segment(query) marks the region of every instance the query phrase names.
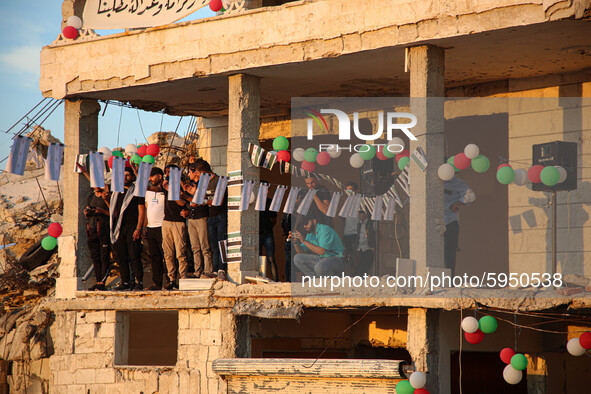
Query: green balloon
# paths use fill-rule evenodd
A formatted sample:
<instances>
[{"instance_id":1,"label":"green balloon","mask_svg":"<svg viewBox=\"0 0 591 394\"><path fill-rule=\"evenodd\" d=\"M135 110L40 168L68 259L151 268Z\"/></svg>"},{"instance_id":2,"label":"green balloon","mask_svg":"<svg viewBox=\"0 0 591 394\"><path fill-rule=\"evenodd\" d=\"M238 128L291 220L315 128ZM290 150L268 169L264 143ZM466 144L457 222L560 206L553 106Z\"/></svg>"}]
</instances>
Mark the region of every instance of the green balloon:
<instances>
[{"instance_id":1,"label":"green balloon","mask_svg":"<svg viewBox=\"0 0 591 394\"><path fill-rule=\"evenodd\" d=\"M307 148L304 154L304 159L308 162L312 163L316 161L316 158L318 154L318 152L316 149L312 148Z\"/></svg>"},{"instance_id":2,"label":"green balloon","mask_svg":"<svg viewBox=\"0 0 591 394\"><path fill-rule=\"evenodd\" d=\"M369 160L373 159L376 155L376 147L372 145L366 145L368 144L364 145L363 146L358 153L365 160Z\"/></svg>"},{"instance_id":3,"label":"green balloon","mask_svg":"<svg viewBox=\"0 0 591 394\"><path fill-rule=\"evenodd\" d=\"M287 150L289 147L289 141L286 137L282 136L278 136L280 137L276 137L273 141L273 149L276 151Z\"/></svg>"},{"instance_id":4,"label":"green balloon","mask_svg":"<svg viewBox=\"0 0 591 394\"><path fill-rule=\"evenodd\" d=\"M131 157L130 162L137 165L139 165L142 161L142 157L136 153Z\"/></svg>"},{"instance_id":5,"label":"green balloon","mask_svg":"<svg viewBox=\"0 0 591 394\"><path fill-rule=\"evenodd\" d=\"M409 380L403 380L399 382L398 382L395 387L396 391L396 394L412 394L414 391L414 389L410 383Z\"/></svg>"},{"instance_id":6,"label":"green balloon","mask_svg":"<svg viewBox=\"0 0 591 394\"><path fill-rule=\"evenodd\" d=\"M484 155L480 155L475 158L471 160L471 165L474 171L479 172L477 173L482 173L486 172L489 168L490 167L490 163L489 159L485 156Z\"/></svg>"},{"instance_id":7,"label":"green balloon","mask_svg":"<svg viewBox=\"0 0 591 394\"><path fill-rule=\"evenodd\" d=\"M41 246L46 250L53 250L57 245L57 239L51 236L46 236L46 237L42 239Z\"/></svg>"},{"instance_id":8,"label":"green balloon","mask_svg":"<svg viewBox=\"0 0 591 394\"><path fill-rule=\"evenodd\" d=\"M511 363L511 365L514 369L522 371L526 369L528 364L527 358L522 354L515 354L511 359L510 365Z\"/></svg>"},{"instance_id":9,"label":"green balloon","mask_svg":"<svg viewBox=\"0 0 591 394\"><path fill-rule=\"evenodd\" d=\"M150 155L146 155L142 158L142 162L145 162L150 164L154 164L155 160L156 159L152 156Z\"/></svg>"},{"instance_id":10,"label":"green balloon","mask_svg":"<svg viewBox=\"0 0 591 394\"><path fill-rule=\"evenodd\" d=\"M401 171L405 169L405 167L409 164L410 160L410 158L405 156L405 157L400 158L400 159L398 162L398 166Z\"/></svg>"},{"instance_id":11,"label":"green balloon","mask_svg":"<svg viewBox=\"0 0 591 394\"><path fill-rule=\"evenodd\" d=\"M493 317L488 315L483 317L479 320L479 328L483 333L488 334L494 333L496 330L498 325L497 320Z\"/></svg>"},{"instance_id":12,"label":"green balloon","mask_svg":"<svg viewBox=\"0 0 591 394\"><path fill-rule=\"evenodd\" d=\"M453 166L455 172L459 172L460 171L456 166L455 168L454 161L455 156L452 156L448 158L447 163Z\"/></svg>"},{"instance_id":13,"label":"green balloon","mask_svg":"<svg viewBox=\"0 0 591 394\"><path fill-rule=\"evenodd\" d=\"M124 156L123 152L117 150L113 150L115 151L112 151L112 155L115 156L123 158Z\"/></svg>"},{"instance_id":14,"label":"green balloon","mask_svg":"<svg viewBox=\"0 0 591 394\"><path fill-rule=\"evenodd\" d=\"M511 183L512 183L515 178L515 171L509 166L505 166L500 168L497 172L497 180L502 184L507 185Z\"/></svg>"},{"instance_id":15,"label":"green balloon","mask_svg":"<svg viewBox=\"0 0 591 394\"><path fill-rule=\"evenodd\" d=\"M393 152L392 152L388 149L388 145L384 145L383 149L382 150L383 155L388 158L393 158L395 157L397 153ZM393 150L396 150L394 147Z\"/></svg>"},{"instance_id":16,"label":"green balloon","mask_svg":"<svg viewBox=\"0 0 591 394\"><path fill-rule=\"evenodd\" d=\"M547 186L553 186L557 184L560 178L560 173L558 169L553 166L547 166L541 171L540 176L540 178L542 183Z\"/></svg>"}]
</instances>

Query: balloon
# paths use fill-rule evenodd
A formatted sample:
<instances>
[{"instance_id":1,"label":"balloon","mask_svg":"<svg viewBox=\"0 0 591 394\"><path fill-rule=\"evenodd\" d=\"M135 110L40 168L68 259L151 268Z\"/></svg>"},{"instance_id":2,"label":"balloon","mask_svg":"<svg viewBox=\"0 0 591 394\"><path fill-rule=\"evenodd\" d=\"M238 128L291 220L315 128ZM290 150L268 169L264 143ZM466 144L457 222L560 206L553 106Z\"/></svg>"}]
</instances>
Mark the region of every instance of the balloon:
<instances>
[{"instance_id":1,"label":"balloon","mask_svg":"<svg viewBox=\"0 0 591 394\"><path fill-rule=\"evenodd\" d=\"M57 239L51 236L47 236L43 238L41 244L43 249L48 250L54 250L57 245Z\"/></svg>"},{"instance_id":2,"label":"balloon","mask_svg":"<svg viewBox=\"0 0 591 394\"><path fill-rule=\"evenodd\" d=\"M330 160L331 160L330 155L326 152L319 152L316 158L316 163L322 166L329 164Z\"/></svg>"},{"instance_id":3,"label":"balloon","mask_svg":"<svg viewBox=\"0 0 591 394\"><path fill-rule=\"evenodd\" d=\"M504 166L497 171L497 179L499 183L506 185L510 184L515 178L515 171L509 166Z\"/></svg>"},{"instance_id":4,"label":"balloon","mask_svg":"<svg viewBox=\"0 0 591 394\"><path fill-rule=\"evenodd\" d=\"M440 165L438 169L438 174L439 178L443 181L447 181L451 180L454 176L455 173L454 168L451 164L445 163L441 165Z\"/></svg>"},{"instance_id":5,"label":"balloon","mask_svg":"<svg viewBox=\"0 0 591 394\"><path fill-rule=\"evenodd\" d=\"M448 158L447 163L453 166L454 167L454 171L456 172L460 171L460 170L456 168L454 164L454 160L455 156L452 156Z\"/></svg>"},{"instance_id":6,"label":"balloon","mask_svg":"<svg viewBox=\"0 0 591 394\"><path fill-rule=\"evenodd\" d=\"M124 156L123 152L122 152L118 150L114 150L113 152L112 150L112 155L115 156L123 158Z\"/></svg>"},{"instance_id":7,"label":"balloon","mask_svg":"<svg viewBox=\"0 0 591 394\"><path fill-rule=\"evenodd\" d=\"M130 162L137 165L139 165L142 161L142 157L136 153L131 157Z\"/></svg>"},{"instance_id":8,"label":"balloon","mask_svg":"<svg viewBox=\"0 0 591 394\"><path fill-rule=\"evenodd\" d=\"M586 353L586 349L581 346L579 338L571 338L567 343L567 350L571 355L576 356L580 356Z\"/></svg>"},{"instance_id":9,"label":"balloon","mask_svg":"<svg viewBox=\"0 0 591 394\"><path fill-rule=\"evenodd\" d=\"M318 151L314 148L310 148L306 149L304 156L305 161L309 162L310 163L314 163L318 154Z\"/></svg>"},{"instance_id":10,"label":"balloon","mask_svg":"<svg viewBox=\"0 0 591 394\"><path fill-rule=\"evenodd\" d=\"M289 151L285 150L281 150L277 153L277 157L280 161L289 162L289 161L291 157Z\"/></svg>"},{"instance_id":11,"label":"balloon","mask_svg":"<svg viewBox=\"0 0 591 394\"><path fill-rule=\"evenodd\" d=\"M77 16L73 15L68 18L66 24L73 27L76 29L81 29L82 27L82 20Z\"/></svg>"},{"instance_id":12,"label":"balloon","mask_svg":"<svg viewBox=\"0 0 591 394\"><path fill-rule=\"evenodd\" d=\"M566 179L568 175L566 170L563 167L559 166L555 166L555 167L560 173L560 177L558 183L563 183Z\"/></svg>"},{"instance_id":13,"label":"balloon","mask_svg":"<svg viewBox=\"0 0 591 394\"><path fill-rule=\"evenodd\" d=\"M404 149L403 148L402 146L387 144L389 145L384 146L383 149L383 155L388 158L393 158Z\"/></svg>"},{"instance_id":14,"label":"balloon","mask_svg":"<svg viewBox=\"0 0 591 394\"><path fill-rule=\"evenodd\" d=\"M400 153L404 150L404 141L401 139L403 138L395 137L388 142L387 146L391 146L392 147L388 150L391 152L395 154Z\"/></svg>"},{"instance_id":15,"label":"balloon","mask_svg":"<svg viewBox=\"0 0 591 394\"><path fill-rule=\"evenodd\" d=\"M479 324L477 319L469 316L469 317L464 318L462 321L461 326L464 331L468 333L472 333L476 332L479 328Z\"/></svg>"},{"instance_id":16,"label":"balloon","mask_svg":"<svg viewBox=\"0 0 591 394\"><path fill-rule=\"evenodd\" d=\"M511 358L510 365L515 369L521 371L526 369L527 367L528 361L524 354L516 354Z\"/></svg>"},{"instance_id":17,"label":"balloon","mask_svg":"<svg viewBox=\"0 0 591 394\"><path fill-rule=\"evenodd\" d=\"M476 332L472 333L464 332L464 336L467 341L468 342L472 344L478 344L482 341L484 337L484 333L482 331L478 330Z\"/></svg>"},{"instance_id":18,"label":"balloon","mask_svg":"<svg viewBox=\"0 0 591 394\"><path fill-rule=\"evenodd\" d=\"M487 334L491 334L495 332L497 328L498 324L496 319L494 317L490 316L483 316L479 321L479 328L483 333Z\"/></svg>"},{"instance_id":19,"label":"balloon","mask_svg":"<svg viewBox=\"0 0 591 394\"><path fill-rule=\"evenodd\" d=\"M365 160L369 160L373 159L376 155L376 147L373 145L369 145L365 144L367 145L363 145L359 152L358 152L361 157Z\"/></svg>"},{"instance_id":20,"label":"balloon","mask_svg":"<svg viewBox=\"0 0 591 394\"><path fill-rule=\"evenodd\" d=\"M302 148L296 148L292 153L294 160L300 162L304 160L305 152L306 151Z\"/></svg>"},{"instance_id":21,"label":"balloon","mask_svg":"<svg viewBox=\"0 0 591 394\"><path fill-rule=\"evenodd\" d=\"M141 161L144 162L151 164L154 164L155 162L155 158L153 156L149 155L145 155L142 159Z\"/></svg>"},{"instance_id":22,"label":"balloon","mask_svg":"<svg viewBox=\"0 0 591 394\"><path fill-rule=\"evenodd\" d=\"M107 147L102 147L98 149L98 152L103 153L103 156L104 160L109 160L109 159L113 154L109 148Z\"/></svg>"},{"instance_id":23,"label":"balloon","mask_svg":"<svg viewBox=\"0 0 591 394\"><path fill-rule=\"evenodd\" d=\"M405 157L409 157L410 155L409 151L405 149L400 152L401 153L396 154L396 160L399 161L400 161L401 158Z\"/></svg>"},{"instance_id":24,"label":"balloon","mask_svg":"<svg viewBox=\"0 0 591 394\"><path fill-rule=\"evenodd\" d=\"M301 168L306 171L313 172L315 168L315 163L304 160L302 163Z\"/></svg>"},{"instance_id":25,"label":"balloon","mask_svg":"<svg viewBox=\"0 0 591 394\"><path fill-rule=\"evenodd\" d=\"M469 159L474 159L479 156L479 148L477 145L473 144L469 144L465 147L464 152L465 156Z\"/></svg>"},{"instance_id":26,"label":"balloon","mask_svg":"<svg viewBox=\"0 0 591 394\"><path fill-rule=\"evenodd\" d=\"M415 389L413 394L430 394L429 391L423 388L419 388L421 389Z\"/></svg>"},{"instance_id":27,"label":"balloon","mask_svg":"<svg viewBox=\"0 0 591 394\"><path fill-rule=\"evenodd\" d=\"M555 185L559 182L560 178L560 172L556 167L552 166L547 166L541 171L540 175L540 179L544 185L551 187Z\"/></svg>"},{"instance_id":28,"label":"balloon","mask_svg":"<svg viewBox=\"0 0 591 394\"><path fill-rule=\"evenodd\" d=\"M488 158L484 155L480 155L476 157L476 158L471 160L471 165L473 170L479 173L483 173L487 171L488 170L490 166L490 162Z\"/></svg>"},{"instance_id":29,"label":"balloon","mask_svg":"<svg viewBox=\"0 0 591 394\"><path fill-rule=\"evenodd\" d=\"M408 380L403 380L399 382L398 382L395 387L396 391L396 394L413 394L414 390L414 389Z\"/></svg>"},{"instance_id":30,"label":"balloon","mask_svg":"<svg viewBox=\"0 0 591 394\"><path fill-rule=\"evenodd\" d=\"M147 146L146 150L146 154L150 155L154 157L158 156L158 155L160 152L160 147L156 144L151 144Z\"/></svg>"},{"instance_id":31,"label":"balloon","mask_svg":"<svg viewBox=\"0 0 591 394\"><path fill-rule=\"evenodd\" d=\"M342 151L338 149L338 147L333 145L328 149L326 151L330 156L332 158L337 158L341 156Z\"/></svg>"},{"instance_id":32,"label":"balloon","mask_svg":"<svg viewBox=\"0 0 591 394\"><path fill-rule=\"evenodd\" d=\"M132 156L136 153L138 149L136 145L132 144L128 144L125 149L125 153L129 156L131 157Z\"/></svg>"},{"instance_id":33,"label":"balloon","mask_svg":"<svg viewBox=\"0 0 591 394\"><path fill-rule=\"evenodd\" d=\"M579 342L581 346L582 347L587 350L591 349L591 332L584 332L579 338Z\"/></svg>"},{"instance_id":34,"label":"balloon","mask_svg":"<svg viewBox=\"0 0 591 394\"><path fill-rule=\"evenodd\" d=\"M362 167L364 162L363 158L358 154L360 153L354 153L350 158L350 165L354 168L358 168Z\"/></svg>"},{"instance_id":35,"label":"balloon","mask_svg":"<svg viewBox=\"0 0 591 394\"><path fill-rule=\"evenodd\" d=\"M464 153L460 153L454 156L454 166L460 170L463 170L469 167L471 163L471 160L467 158L465 154Z\"/></svg>"},{"instance_id":36,"label":"balloon","mask_svg":"<svg viewBox=\"0 0 591 394\"><path fill-rule=\"evenodd\" d=\"M518 384L522 379L523 374L521 370L516 370L510 365L508 365L504 368L503 373L503 377L506 382L510 384Z\"/></svg>"},{"instance_id":37,"label":"balloon","mask_svg":"<svg viewBox=\"0 0 591 394\"><path fill-rule=\"evenodd\" d=\"M521 169L517 169L516 171L515 169L515 178L513 182L516 185L521 186L525 185L528 181L527 173L525 170Z\"/></svg>"},{"instance_id":38,"label":"balloon","mask_svg":"<svg viewBox=\"0 0 591 394\"><path fill-rule=\"evenodd\" d=\"M401 171L403 171L408 164L409 164L410 160L410 158L408 157L401 157L399 161L398 162L398 166Z\"/></svg>"},{"instance_id":39,"label":"balloon","mask_svg":"<svg viewBox=\"0 0 591 394\"><path fill-rule=\"evenodd\" d=\"M501 168L509 166L511 166L507 163L502 163L497 167L497 171Z\"/></svg>"},{"instance_id":40,"label":"balloon","mask_svg":"<svg viewBox=\"0 0 591 394\"><path fill-rule=\"evenodd\" d=\"M419 371L415 371L417 372L413 372L410 376L409 381L412 387L416 389L419 389L424 387L426 383L426 375Z\"/></svg>"},{"instance_id":41,"label":"balloon","mask_svg":"<svg viewBox=\"0 0 591 394\"><path fill-rule=\"evenodd\" d=\"M510 364L511 362L511 358L516 354L514 350L510 348L505 348L501 350L500 355L501 360L506 364Z\"/></svg>"},{"instance_id":42,"label":"balloon","mask_svg":"<svg viewBox=\"0 0 591 394\"><path fill-rule=\"evenodd\" d=\"M113 161L115 156L114 155L112 156L108 159L108 164L109 168L111 168L112 170L113 165Z\"/></svg>"},{"instance_id":43,"label":"balloon","mask_svg":"<svg viewBox=\"0 0 591 394\"><path fill-rule=\"evenodd\" d=\"M221 10L223 6L222 1L223 0L211 0L209 4L210 9L214 12L217 12Z\"/></svg>"},{"instance_id":44,"label":"balloon","mask_svg":"<svg viewBox=\"0 0 591 394\"><path fill-rule=\"evenodd\" d=\"M51 223L48 228L48 234L52 237L57 238L62 234L63 230L62 226L58 223Z\"/></svg>"},{"instance_id":45,"label":"balloon","mask_svg":"<svg viewBox=\"0 0 591 394\"><path fill-rule=\"evenodd\" d=\"M147 154L147 145L142 145L139 147L138 148L136 153L140 156L143 157Z\"/></svg>"},{"instance_id":46,"label":"balloon","mask_svg":"<svg viewBox=\"0 0 591 394\"><path fill-rule=\"evenodd\" d=\"M528 171L528 176L529 180L533 183L540 183L541 181L540 175L542 170L544 169L544 166L540 165L533 165Z\"/></svg>"},{"instance_id":47,"label":"balloon","mask_svg":"<svg viewBox=\"0 0 591 394\"><path fill-rule=\"evenodd\" d=\"M249 200L249 204L252 204L255 200L255 195L254 191L251 191L250 199Z\"/></svg>"},{"instance_id":48,"label":"balloon","mask_svg":"<svg viewBox=\"0 0 591 394\"><path fill-rule=\"evenodd\" d=\"M63 36L67 39L74 39L78 37L78 31L75 27L71 26L65 26L62 31Z\"/></svg>"},{"instance_id":49,"label":"balloon","mask_svg":"<svg viewBox=\"0 0 591 394\"><path fill-rule=\"evenodd\" d=\"M282 136L277 136L273 141L273 149L277 151L287 150L289 147L289 141L286 137Z\"/></svg>"},{"instance_id":50,"label":"balloon","mask_svg":"<svg viewBox=\"0 0 591 394\"><path fill-rule=\"evenodd\" d=\"M388 157L384 155L383 150L384 152L384 148L388 148L385 146L378 146L376 152L376 156L378 159L383 161L388 159Z\"/></svg>"}]
</instances>

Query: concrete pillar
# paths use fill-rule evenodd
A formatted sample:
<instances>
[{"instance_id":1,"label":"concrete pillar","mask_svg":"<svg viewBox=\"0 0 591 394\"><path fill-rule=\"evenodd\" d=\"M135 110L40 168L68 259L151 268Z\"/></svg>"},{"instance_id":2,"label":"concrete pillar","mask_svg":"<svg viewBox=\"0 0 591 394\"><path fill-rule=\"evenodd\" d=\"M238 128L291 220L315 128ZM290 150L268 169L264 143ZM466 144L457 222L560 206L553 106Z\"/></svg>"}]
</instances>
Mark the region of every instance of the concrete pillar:
<instances>
[{"instance_id":1,"label":"concrete pillar","mask_svg":"<svg viewBox=\"0 0 591 394\"><path fill-rule=\"evenodd\" d=\"M63 175L64 183L64 209L63 234L59 237L60 275L56 283L56 298L74 298L76 290L82 289L81 278L91 266L90 254L86 245L86 227L83 212L86 205L90 184L84 176L73 172L73 168L77 154L96 151L98 140L98 115L100 111L100 106L96 100L66 100L65 105L64 144L65 142Z\"/></svg>"},{"instance_id":2,"label":"concrete pillar","mask_svg":"<svg viewBox=\"0 0 591 394\"><path fill-rule=\"evenodd\" d=\"M445 229L443 218L443 182L438 178L437 169L444 159L444 105L442 98L445 94L444 87L444 76L445 64L444 49L429 45L409 48L410 86L411 111L417 118L418 122L411 132L417 137L417 141L411 141L410 148L411 153L420 144L426 154L428 166L424 172L416 165L410 164L410 258L417 262L417 274L425 274L428 267L443 267L443 233Z\"/></svg>"},{"instance_id":3,"label":"concrete pillar","mask_svg":"<svg viewBox=\"0 0 591 394\"><path fill-rule=\"evenodd\" d=\"M259 179L259 169L253 166L248 151L249 143L259 144L260 118L260 81L258 77L240 74L229 77L229 104L227 158L228 164L228 173L229 177L242 175L243 180L252 180L258 183ZM241 237L241 262L228 263L228 273L229 279L238 283L244 283L244 276L250 276L258 274L259 248L259 214L251 203L250 209L240 212L237 207L229 206L228 223L228 237L236 236ZM241 187L228 187L229 205L231 205L232 200L240 197Z\"/></svg>"},{"instance_id":4,"label":"concrete pillar","mask_svg":"<svg viewBox=\"0 0 591 394\"><path fill-rule=\"evenodd\" d=\"M427 383L426 388L431 392L443 394L449 392L449 387L443 390L440 386L439 369L439 351L440 351L438 330L439 326L439 311L421 308L412 308L408 310L407 335L407 349L414 363L415 370L425 373L427 377ZM449 354L447 358L449 363Z\"/></svg>"}]
</instances>

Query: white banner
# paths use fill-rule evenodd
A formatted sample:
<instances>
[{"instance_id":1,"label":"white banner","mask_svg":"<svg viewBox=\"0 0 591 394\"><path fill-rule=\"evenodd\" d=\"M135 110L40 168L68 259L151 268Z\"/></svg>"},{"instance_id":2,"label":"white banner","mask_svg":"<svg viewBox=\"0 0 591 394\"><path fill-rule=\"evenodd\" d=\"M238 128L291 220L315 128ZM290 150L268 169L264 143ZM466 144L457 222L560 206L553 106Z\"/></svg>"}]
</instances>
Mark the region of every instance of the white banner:
<instances>
[{"instance_id":1,"label":"white banner","mask_svg":"<svg viewBox=\"0 0 591 394\"><path fill-rule=\"evenodd\" d=\"M228 177L224 176L219 176L219 177L216 189L213 197L212 206L219 206L222 204L224 197L225 196L228 183Z\"/></svg>"},{"instance_id":2,"label":"white banner","mask_svg":"<svg viewBox=\"0 0 591 394\"><path fill-rule=\"evenodd\" d=\"M103 154L99 152L89 152L89 167L90 183L91 187L97 187L101 188L105 187L104 176L105 167L104 163Z\"/></svg>"},{"instance_id":3,"label":"white banner","mask_svg":"<svg viewBox=\"0 0 591 394\"><path fill-rule=\"evenodd\" d=\"M297 197L301 189L297 187L292 187L289 194L284 206L283 211L284 213L291 214L293 213L297 199Z\"/></svg>"},{"instance_id":4,"label":"white banner","mask_svg":"<svg viewBox=\"0 0 591 394\"><path fill-rule=\"evenodd\" d=\"M259 189L256 202L255 210L260 211L265 211L266 207L267 196L268 194L269 184L268 184L261 182L259 186Z\"/></svg>"},{"instance_id":5,"label":"white banner","mask_svg":"<svg viewBox=\"0 0 591 394\"><path fill-rule=\"evenodd\" d=\"M338 192L334 192L328 208L326 215L329 217L335 217L338 209L338 204L342 195L342 193Z\"/></svg>"},{"instance_id":6,"label":"white banner","mask_svg":"<svg viewBox=\"0 0 591 394\"><path fill-rule=\"evenodd\" d=\"M17 136L14 140L8 159L5 171L18 175L23 175L25 170L26 165L26 161L28 154L29 149L32 139L27 137Z\"/></svg>"},{"instance_id":7,"label":"white banner","mask_svg":"<svg viewBox=\"0 0 591 394\"><path fill-rule=\"evenodd\" d=\"M172 23L181 19L209 4L210 0L86 0L82 17L83 21L83 28L88 29L117 29L140 28L160 26L166 25Z\"/></svg>"},{"instance_id":8,"label":"white banner","mask_svg":"<svg viewBox=\"0 0 591 394\"><path fill-rule=\"evenodd\" d=\"M388 201L387 207L384 216L383 220L386 221L392 221L394 217L395 207L396 203L396 199L391 197Z\"/></svg>"},{"instance_id":9,"label":"white banner","mask_svg":"<svg viewBox=\"0 0 591 394\"><path fill-rule=\"evenodd\" d=\"M111 188L113 192L125 192L124 185L125 161L123 158L116 156L113 157L112 167L111 184Z\"/></svg>"},{"instance_id":10,"label":"white banner","mask_svg":"<svg viewBox=\"0 0 591 394\"><path fill-rule=\"evenodd\" d=\"M241 199L239 205L239 210L246 210L249 208L251 196L254 185L254 181L249 180L245 180L243 184L241 194Z\"/></svg>"},{"instance_id":11,"label":"white banner","mask_svg":"<svg viewBox=\"0 0 591 394\"><path fill-rule=\"evenodd\" d=\"M383 200L383 196L379 195L381 196L376 196L375 201L375 205L374 205L372 214L371 219L375 221L377 221L381 220L382 210Z\"/></svg>"},{"instance_id":12,"label":"white banner","mask_svg":"<svg viewBox=\"0 0 591 394\"><path fill-rule=\"evenodd\" d=\"M316 195L317 191L316 189L309 189L297 210L297 213L305 216L308 212L312 203L314 202L314 196Z\"/></svg>"},{"instance_id":13,"label":"white banner","mask_svg":"<svg viewBox=\"0 0 591 394\"><path fill-rule=\"evenodd\" d=\"M275 191L269 210L275 212L279 212L284 195L288 187L282 185L278 185Z\"/></svg>"},{"instance_id":14,"label":"white banner","mask_svg":"<svg viewBox=\"0 0 591 394\"><path fill-rule=\"evenodd\" d=\"M202 205L204 202L209 183L213 175L208 173L203 173L200 177L198 182L197 189L191 202L198 205Z\"/></svg>"},{"instance_id":15,"label":"white banner","mask_svg":"<svg viewBox=\"0 0 591 394\"><path fill-rule=\"evenodd\" d=\"M48 149L47 158L45 162L45 179L53 181L59 181L63 156L64 145L60 143L50 143ZM103 172L104 170L104 164L103 166ZM98 186L103 188L104 186Z\"/></svg>"},{"instance_id":16,"label":"white banner","mask_svg":"<svg viewBox=\"0 0 591 394\"><path fill-rule=\"evenodd\" d=\"M180 186L181 172L180 168L176 167L170 167L168 186L168 201L176 201L180 200Z\"/></svg>"},{"instance_id":17,"label":"white banner","mask_svg":"<svg viewBox=\"0 0 591 394\"><path fill-rule=\"evenodd\" d=\"M146 192L149 180L152 164L145 162L141 162L138 171L137 178L134 191L134 196L141 197L145 197Z\"/></svg>"}]
</instances>

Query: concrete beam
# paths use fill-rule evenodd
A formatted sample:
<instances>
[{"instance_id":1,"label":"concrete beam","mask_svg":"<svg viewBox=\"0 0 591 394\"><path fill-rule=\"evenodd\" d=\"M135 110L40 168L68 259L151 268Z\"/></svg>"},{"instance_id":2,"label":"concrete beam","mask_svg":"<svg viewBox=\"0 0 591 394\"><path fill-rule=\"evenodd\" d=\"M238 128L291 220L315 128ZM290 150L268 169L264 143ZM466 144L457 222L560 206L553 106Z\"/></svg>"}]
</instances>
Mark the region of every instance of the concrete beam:
<instances>
[{"instance_id":1,"label":"concrete beam","mask_svg":"<svg viewBox=\"0 0 591 394\"><path fill-rule=\"evenodd\" d=\"M409 165L410 177L410 239L410 258L417 261L417 274L422 275L426 274L427 267L443 267L443 233L445 229L443 218L443 182L438 178L437 169L444 159L444 82L445 60L444 49L429 45L409 48L411 111L417 118L418 122L412 133L417 137L417 141L410 141L411 152L419 145L424 149L428 165L424 172L414 164Z\"/></svg>"},{"instance_id":2,"label":"concrete beam","mask_svg":"<svg viewBox=\"0 0 591 394\"><path fill-rule=\"evenodd\" d=\"M260 120L260 78L239 73L229 77L229 104L227 153L228 175L241 175L244 181L251 180L259 183L259 169L252 165L248 152L249 143L259 144ZM228 274L230 279L238 283L243 283L244 277L258 274L259 248L259 214L252 206L249 210L239 211L237 207L229 206L228 219L228 234L230 238L234 234L241 237L241 263L229 263ZM233 198L240 198L242 187L228 187L228 193L229 203Z\"/></svg>"},{"instance_id":3,"label":"concrete beam","mask_svg":"<svg viewBox=\"0 0 591 394\"><path fill-rule=\"evenodd\" d=\"M443 394L449 392L449 387L446 388L440 387L439 366L439 335L438 331L439 325L439 311L435 310L420 308L410 308L408 311L407 334L407 349L411 356L416 370L425 373L427 377L427 383L426 387L429 391Z\"/></svg>"},{"instance_id":4,"label":"concrete beam","mask_svg":"<svg viewBox=\"0 0 591 394\"><path fill-rule=\"evenodd\" d=\"M98 115L101 107L96 100L66 100L65 105L64 144L65 142L64 158L64 206L63 235L59 238L60 274L56 284L56 298L75 298L75 291L81 289L81 278L91 266L90 255L86 243L86 222L83 213L86 203L90 186L88 180L80 174L74 173L72 167L77 154L86 153L90 151L96 151L98 142Z\"/></svg>"}]
</instances>

